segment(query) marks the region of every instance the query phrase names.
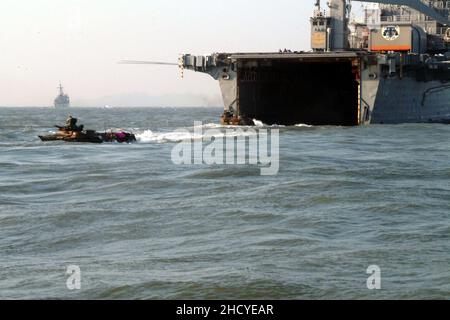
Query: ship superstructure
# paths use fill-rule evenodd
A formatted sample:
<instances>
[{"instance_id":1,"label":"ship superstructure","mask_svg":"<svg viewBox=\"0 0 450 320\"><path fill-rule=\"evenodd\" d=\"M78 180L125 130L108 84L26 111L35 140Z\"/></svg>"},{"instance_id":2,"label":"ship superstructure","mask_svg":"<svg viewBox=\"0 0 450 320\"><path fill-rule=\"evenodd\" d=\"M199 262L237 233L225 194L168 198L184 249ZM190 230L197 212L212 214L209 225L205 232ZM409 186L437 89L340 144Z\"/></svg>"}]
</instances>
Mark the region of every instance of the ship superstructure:
<instances>
[{"instance_id":1,"label":"ship superstructure","mask_svg":"<svg viewBox=\"0 0 450 320\"><path fill-rule=\"evenodd\" d=\"M430 17L425 14L406 6L391 5L385 4L380 4L380 21L388 23L404 22L408 22L420 28L427 33L428 43L428 51L446 51L450 49L450 30L445 20L440 22ZM448 20L450 16L450 1L446 0L439 1L421 1L425 4L430 3L433 9L444 18Z\"/></svg>"},{"instance_id":2,"label":"ship superstructure","mask_svg":"<svg viewBox=\"0 0 450 320\"><path fill-rule=\"evenodd\" d=\"M58 88L59 90L59 95L55 98L54 103L55 108L66 108L70 107L70 99L68 95L64 93L63 86L62 88L61 82Z\"/></svg>"}]
</instances>

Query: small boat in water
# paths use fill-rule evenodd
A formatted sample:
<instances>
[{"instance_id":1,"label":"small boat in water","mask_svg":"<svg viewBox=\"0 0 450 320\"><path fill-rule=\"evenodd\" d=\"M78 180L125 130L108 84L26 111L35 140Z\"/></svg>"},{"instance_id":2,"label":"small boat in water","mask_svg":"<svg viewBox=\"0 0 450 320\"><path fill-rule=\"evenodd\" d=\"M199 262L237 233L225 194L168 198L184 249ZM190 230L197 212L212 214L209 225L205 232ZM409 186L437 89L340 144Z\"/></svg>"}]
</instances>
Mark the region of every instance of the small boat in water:
<instances>
[{"instance_id":1,"label":"small boat in water","mask_svg":"<svg viewBox=\"0 0 450 320\"><path fill-rule=\"evenodd\" d=\"M236 116L230 111L225 111L221 117L221 123L222 125L243 126L255 126L255 122L252 119L245 116Z\"/></svg>"},{"instance_id":2,"label":"small boat in water","mask_svg":"<svg viewBox=\"0 0 450 320\"><path fill-rule=\"evenodd\" d=\"M90 143L116 142L121 143L131 143L137 141L135 135L131 133L123 131L116 132L110 131L101 133L93 130L83 130L84 126L83 125L77 126L77 119L70 116L69 117L66 122L66 126L55 126L59 130L55 133L47 135L39 135L40 141L62 141L67 142Z\"/></svg>"},{"instance_id":3,"label":"small boat in water","mask_svg":"<svg viewBox=\"0 0 450 320\"><path fill-rule=\"evenodd\" d=\"M96 132L92 130L80 131L71 131L64 128L60 127L57 133L46 135L39 135L40 141L58 141L73 142L96 143L103 143L101 136Z\"/></svg>"}]
</instances>

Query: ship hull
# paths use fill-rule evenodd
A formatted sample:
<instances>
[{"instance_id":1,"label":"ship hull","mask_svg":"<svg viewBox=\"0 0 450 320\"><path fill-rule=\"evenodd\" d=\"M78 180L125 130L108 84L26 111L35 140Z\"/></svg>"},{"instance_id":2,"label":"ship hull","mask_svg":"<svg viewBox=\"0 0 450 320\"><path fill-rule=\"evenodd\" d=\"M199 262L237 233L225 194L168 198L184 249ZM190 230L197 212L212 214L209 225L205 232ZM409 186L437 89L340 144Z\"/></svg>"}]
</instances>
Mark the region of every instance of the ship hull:
<instances>
[{"instance_id":1,"label":"ship hull","mask_svg":"<svg viewBox=\"0 0 450 320\"><path fill-rule=\"evenodd\" d=\"M57 108L68 108L70 107L70 103L55 103L54 107Z\"/></svg>"},{"instance_id":2,"label":"ship hull","mask_svg":"<svg viewBox=\"0 0 450 320\"><path fill-rule=\"evenodd\" d=\"M204 66L199 70L196 59L196 66L184 65L185 68L208 73L219 81L226 114L231 114L236 118L255 119L267 124L292 125L296 124L349 126L372 124L423 123L450 123L450 81L450 69L443 70L425 69L419 64L395 66L392 56L374 53L346 51L327 53L287 53L222 54L217 65L210 68Z\"/></svg>"},{"instance_id":3,"label":"ship hull","mask_svg":"<svg viewBox=\"0 0 450 320\"><path fill-rule=\"evenodd\" d=\"M450 123L450 84L439 81L435 81L421 82L412 77L407 77L402 79L397 78L383 79L380 81L376 99L372 112L370 123L377 124L423 123Z\"/></svg>"}]
</instances>

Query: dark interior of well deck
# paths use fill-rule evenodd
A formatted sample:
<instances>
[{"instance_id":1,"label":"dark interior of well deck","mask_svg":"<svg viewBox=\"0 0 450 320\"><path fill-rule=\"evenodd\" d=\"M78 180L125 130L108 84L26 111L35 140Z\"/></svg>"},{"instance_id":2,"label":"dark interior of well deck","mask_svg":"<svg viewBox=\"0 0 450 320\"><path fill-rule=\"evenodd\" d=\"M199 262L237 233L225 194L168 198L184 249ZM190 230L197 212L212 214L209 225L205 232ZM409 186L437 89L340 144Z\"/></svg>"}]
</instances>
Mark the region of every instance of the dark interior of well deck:
<instances>
[{"instance_id":1,"label":"dark interior of well deck","mask_svg":"<svg viewBox=\"0 0 450 320\"><path fill-rule=\"evenodd\" d=\"M260 120L267 124L293 125L297 124L322 125L337 125L350 126L358 124L358 84L352 71L352 66L350 60L330 61L308 62L273 60L271 66L247 67L240 67L238 71L239 101L239 109L241 115Z\"/></svg>"}]
</instances>

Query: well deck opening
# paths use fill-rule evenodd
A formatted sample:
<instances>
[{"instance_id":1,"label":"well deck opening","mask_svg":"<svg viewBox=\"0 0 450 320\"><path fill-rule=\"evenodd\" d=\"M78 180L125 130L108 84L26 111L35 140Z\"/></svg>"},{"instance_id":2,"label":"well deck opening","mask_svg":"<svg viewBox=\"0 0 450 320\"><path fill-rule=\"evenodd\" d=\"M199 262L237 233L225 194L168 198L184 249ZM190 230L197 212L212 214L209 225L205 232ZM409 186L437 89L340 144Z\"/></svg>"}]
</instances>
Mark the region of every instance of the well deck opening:
<instances>
[{"instance_id":1,"label":"well deck opening","mask_svg":"<svg viewBox=\"0 0 450 320\"><path fill-rule=\"evenodd\" d=\"M238 69L238 81L239 111L240 115L260 120L267 124L293 125L298 124L321 125L338 125L347 126L358 125L358 92L359 88L357 79L350 59L323 59L319 61L302 61L298 59L275 60L241 63Z\"/></svg>"}]
</instances>

